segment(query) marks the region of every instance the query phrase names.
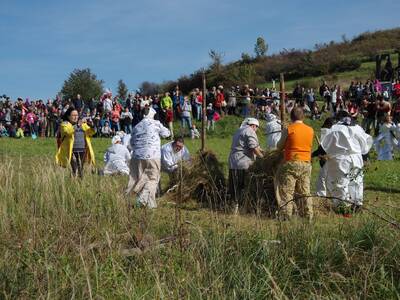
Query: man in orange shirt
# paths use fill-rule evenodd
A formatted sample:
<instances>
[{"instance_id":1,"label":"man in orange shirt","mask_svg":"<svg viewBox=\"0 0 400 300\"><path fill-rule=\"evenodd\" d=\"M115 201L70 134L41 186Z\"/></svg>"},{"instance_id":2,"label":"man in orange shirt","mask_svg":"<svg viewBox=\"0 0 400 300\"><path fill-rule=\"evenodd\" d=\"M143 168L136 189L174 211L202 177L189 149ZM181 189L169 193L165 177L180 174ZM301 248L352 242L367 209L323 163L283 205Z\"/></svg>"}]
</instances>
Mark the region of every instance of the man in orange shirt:
<instances>
[{"instance_id":1,"label":"man in orange shirt","mask_svg":"<svg viewBox=\"0 0 400 300\"><path fill-rule=\"evenodd\" d=\"M296 205L300 216L311 219L313 215L312 200L310 196L311 160L312 145L314 133L313 129L303 123L304 113L302 107L294 107L290 114L292 123L282 133L282 137L278 144L278 149L284 150L284 162L280 167L276 175L276 196L279 207L279 216L284 219L288 219L293 215L294 202Z\"/></svg>"}]
</instances>

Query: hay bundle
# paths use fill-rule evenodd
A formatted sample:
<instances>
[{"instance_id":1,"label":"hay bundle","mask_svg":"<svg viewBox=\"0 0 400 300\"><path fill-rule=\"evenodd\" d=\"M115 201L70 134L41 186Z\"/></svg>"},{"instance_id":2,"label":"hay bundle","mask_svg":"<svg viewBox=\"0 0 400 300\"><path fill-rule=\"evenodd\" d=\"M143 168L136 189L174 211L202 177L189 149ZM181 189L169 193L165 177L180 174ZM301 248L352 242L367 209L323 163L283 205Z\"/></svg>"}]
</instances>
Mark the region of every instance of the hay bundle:
<instances>
[{"instance_id":1,"label":"hay bundle","mask_svg":"<svg viewBox=\"0 0 400 300\"><path fill-rule=\"evenodd\" d=\"M206 152L200 153L192 158L191 164L184 164L182 167L182 182L181 191L179 186L176 187L173 193L173 197L182 197L182 201L186 201L192 199L205 205L208 205L212 207L221 207L225 199L226 184L222 165L218 160L214 153L207 151ZM172 179L171 185L179 185L179 175Z\"/></svg>"},{"instance_id":2,"label":"hay bundle","mask_svg":"<svg viewBox=\"0 0 400 300\"><path fill-rule=\"evenodd\" d=\"M247 193L248 203L247 207L254 210L261 210L261 212L266 213L268 216L275 217L278 209L278 206L275 193L274 180L275 175L279 167L283 162L283 152L272 151L266 153L263 159L257 159L255 163L249 168L249 181L247 185L248 187ZM323 198L317 197L313 197L314 212L318 214L328 214L332 209L330 206L330 202ZM297 210L296 205L293 209Z\"/></svg>"},{"instance_id":3,"label":"hay bundle","mask_svg":"<svg viewBox=\"0 0 400 300\"><path fill-rule=\"evenodd\" d=\"M279 166L283 159L283 152L271 151L266 153L262 159L257 159L253 165L249 168L248 185L247 183L248 188L246 192L247 196L247 207L251 209L256 209L266 213L267 215L274 216L277 206L274 185L274 178Z\"/></svg>"}]
</instances>

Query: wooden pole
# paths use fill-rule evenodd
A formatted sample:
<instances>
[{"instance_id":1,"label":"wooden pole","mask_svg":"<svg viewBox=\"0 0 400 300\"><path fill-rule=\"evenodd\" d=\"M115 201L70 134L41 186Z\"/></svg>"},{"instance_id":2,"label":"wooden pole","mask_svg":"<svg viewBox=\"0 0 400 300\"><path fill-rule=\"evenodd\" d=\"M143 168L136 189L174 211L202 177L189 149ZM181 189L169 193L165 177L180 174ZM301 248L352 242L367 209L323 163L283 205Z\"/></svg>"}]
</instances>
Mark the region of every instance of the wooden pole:
<instances>
[{"instance_id":1,"label":"wooden pole","mask_svg":"<svg viewBox=\"0 0 400 300\"><path fill-rule=\"evenodd\" d=\"M202 75L203 89L203 93L202 112L202 122L201 141L201 152L203 152L205 151L206 129L206 118L207 120L206 111L206 81L205 70L203 69Z\"/></svg>"},{"instance_id":2,"label":"wooden pole","mask_svg":"<svg viewBox=\"0 0 400 300\"><path fill-rule=\"evenodd\" d=\"M285 115L285 89L284 78L284 74L282 73L280 73L280 91L281 95L280 100L280 116L282 127L282 128L284 127Z\"/></svg>"}]
</instances>

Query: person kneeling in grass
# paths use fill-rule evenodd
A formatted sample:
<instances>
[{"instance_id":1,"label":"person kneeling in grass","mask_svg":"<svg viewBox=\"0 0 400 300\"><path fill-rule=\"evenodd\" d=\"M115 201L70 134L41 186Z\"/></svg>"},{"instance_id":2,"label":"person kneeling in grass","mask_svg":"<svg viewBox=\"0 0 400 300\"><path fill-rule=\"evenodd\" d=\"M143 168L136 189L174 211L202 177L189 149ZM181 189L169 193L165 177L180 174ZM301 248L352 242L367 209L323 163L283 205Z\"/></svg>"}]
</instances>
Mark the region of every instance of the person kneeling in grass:
<instances>
[{"instance_id":1,"label":"person kneeling in grass","mask_svg":"<svg viewBox=\"0 0 400 300\"><path fill-rule=\"evenodd\" d=\"M104 170L104 175L112 175L116 174L129 175L129 169L128 165L131 158L131 154L126 146L122 144L122 140L120 135L115 135L112 139L112 145L107 150L104 156L105 165Z\"/></svg>"},{"instance_id":2,"label":"person kneeling in grass","mask_svg":"<svg viewBox=\"0 0 400 300\"><path fill-rule=\"evenodd\" d=\"M175 182L179 179L179 165L184 162L190 161L190 154L187 148L184 144L184 139L181 137L175 137L173 141L166 144L162 146L161 151L161 167L163 171L169 174L170 183Z\"/></svg>"}]
</instances>

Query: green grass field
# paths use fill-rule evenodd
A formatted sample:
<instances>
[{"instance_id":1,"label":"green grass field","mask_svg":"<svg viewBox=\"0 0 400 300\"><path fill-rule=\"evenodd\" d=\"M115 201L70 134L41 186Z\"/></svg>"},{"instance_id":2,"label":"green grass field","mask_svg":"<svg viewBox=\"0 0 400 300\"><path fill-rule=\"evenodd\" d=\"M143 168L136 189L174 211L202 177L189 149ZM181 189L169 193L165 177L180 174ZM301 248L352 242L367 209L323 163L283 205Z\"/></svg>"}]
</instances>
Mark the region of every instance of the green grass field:
<instances>
[{"instance_id":1,"label":"green grass field","mask_svg":"<svg viewBox=\"0 0 400 300\"><path fill-rule=\"evenodd\" d=\"M128 179L123 177L101 177L87 172L83 180L72 179L67 171L54 165L55 139L0 139L0 222L1 238L0 275L1 299L24 298L175 299L355 298L400 299L400 230L372 214L377 214L386 219L400 219L400 181L398 156L393 162L371 162L366 171L365 184L365 206L369 209L348 219L330 212L319 213L311 225L297 218L284 223L251 214L237 216L209 210L192 203L177 211L172 199L162 198L158 209L150 211L130 209L123 194ZM241 119L229 117L218 123L214 134L207 139L207 149L212 150L227 169L227 160L233 131L240 123ZM94 139L93 143L99 167L105 150L111 142L107 139ZM200 140L187 140L186 144L193 155L200 147ZM313 163L313 183L319 170L318 163ZM176 223L176 212L181 214L183 225ZM312 126L318 130L320 123L312 122ZM259 135L263 146L265 140L260 130ZM139 244L142 251L135 248Z\"/></svg>"}]
</instances>

